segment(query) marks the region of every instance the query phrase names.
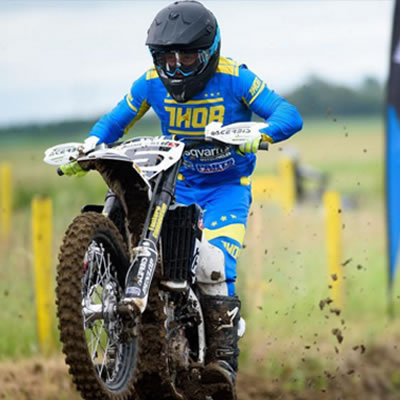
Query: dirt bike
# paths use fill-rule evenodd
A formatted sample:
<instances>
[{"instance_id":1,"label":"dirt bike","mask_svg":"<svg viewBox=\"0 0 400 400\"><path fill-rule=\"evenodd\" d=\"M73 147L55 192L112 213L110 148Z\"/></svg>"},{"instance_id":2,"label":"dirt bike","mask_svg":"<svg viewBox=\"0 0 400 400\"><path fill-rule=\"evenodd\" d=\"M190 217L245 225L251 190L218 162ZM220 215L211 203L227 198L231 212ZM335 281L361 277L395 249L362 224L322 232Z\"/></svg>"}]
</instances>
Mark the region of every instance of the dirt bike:
<instances>
[{"instance_id":1,"label":"dirt bike","mask_svg":"<svg viewBox=\"0 0 400 400\"><path fill-rule=\"evenodd\" d=\"M179 141L161 137L141 137L111 145L101 145L84 155L82 143L71 143L55 146L46 151L44 161L52 165L60 165L76 160L84 170L98 170L110 189L103 205L87 205L73 221L66 232L59 254L56 297L60 336L70 373L77 388L84 399L112 400L163 399L197 400L234 398L224 388L201 385L201 371L204 366L207 343L200 291L196 284L196 271L202 234L202 211L196 203L188 206L174 203L175 185L185 151L200 145L235 146L260 136L259 129L266 125L259 123L238 123L223 127L215 122L206 127L204 139ZM125 302L127 276L134 284L130 286L130 302ZM265 142L261 142L261 148L267 147Z\"/></svg>"}]
</instances>

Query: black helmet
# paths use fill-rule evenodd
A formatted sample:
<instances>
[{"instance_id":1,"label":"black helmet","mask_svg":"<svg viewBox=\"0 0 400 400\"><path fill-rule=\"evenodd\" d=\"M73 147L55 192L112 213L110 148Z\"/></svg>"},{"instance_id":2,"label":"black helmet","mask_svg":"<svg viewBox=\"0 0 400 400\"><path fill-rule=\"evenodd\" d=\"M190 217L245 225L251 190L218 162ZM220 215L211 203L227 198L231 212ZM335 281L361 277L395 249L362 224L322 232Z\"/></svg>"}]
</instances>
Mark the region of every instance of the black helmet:
<instances>
[{"instance_id":1,"label":"black helmet","mask_svg":"<svg viewBox=\"0 0 400 400\"><path fill-rule=\"evenodd\" d=\"M199 2L192 0L177 1L161 10L156 16L149 29L146 44L150 49L157 72L170 95L178 102L185 102L203 90L205 86L217 69L220 51L220 35L216 19L212 13Z\"/></svg>"}]
</instances>

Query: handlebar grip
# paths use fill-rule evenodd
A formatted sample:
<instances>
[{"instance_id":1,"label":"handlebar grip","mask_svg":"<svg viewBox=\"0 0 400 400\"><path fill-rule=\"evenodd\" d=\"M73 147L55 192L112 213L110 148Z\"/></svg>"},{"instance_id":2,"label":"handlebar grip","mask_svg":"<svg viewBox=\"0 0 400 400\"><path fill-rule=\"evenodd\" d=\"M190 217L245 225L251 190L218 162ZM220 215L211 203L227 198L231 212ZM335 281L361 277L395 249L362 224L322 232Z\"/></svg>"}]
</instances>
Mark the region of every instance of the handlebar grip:
<instances>
[{"instance_id":1,"label":"handlebar grip","mask_svg":"<svg viewBox=\"0 0 400 400\"><path fill-rule=\"evenodd\" d=\"M63 176L64 174L62 170L60 169L62 168L57 168L57 173L59 176Z\"/></svg>"},{"instance_id":2,"label":"handlebar grip","mask_svg":"<svg viewBox=\"0 0 400 400\"><path fill-rule=\"evenodd\" d=\"M266 141L260 141L258 148L260 150L262 150L267 151L269 148L269 143Z\"/></svg>"}]
</instances>

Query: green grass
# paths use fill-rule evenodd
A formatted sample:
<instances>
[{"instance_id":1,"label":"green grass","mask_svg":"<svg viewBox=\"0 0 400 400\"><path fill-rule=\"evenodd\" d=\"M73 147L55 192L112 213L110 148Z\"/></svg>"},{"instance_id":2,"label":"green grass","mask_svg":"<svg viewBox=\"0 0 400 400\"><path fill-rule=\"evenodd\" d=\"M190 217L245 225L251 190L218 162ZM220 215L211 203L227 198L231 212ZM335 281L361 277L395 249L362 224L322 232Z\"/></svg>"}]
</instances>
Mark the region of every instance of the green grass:
<instances>
[{"instance_id":1,"label":"green grass","mask_svg":"<svg viewBox=\"0 0 400 400\"><path fill-rule=\"evenodd\" d=\"M248 323L248 335L243 342L242 365L255 371L265 371L288 382L294 379L297 383L301 382L296 365L316 362L335 369L345 355L361 344L368 346L394 336L399 327L397 320L390 322L387 315L387 276L383 192L384 183L383 170L383 146L384 132L383 121L378 119L336 121L325 119L305 121L305 130L288 141L271 147L269 154L259 154L256 174L276 173L279 158L284 153L296 150L301 162L329 175L329 189L339 191L344 200L351 199L355 207L343 207L342 252L342 261L351 260L343 268L344 305L339 316L332 312L332 305L321 310L319 304L321 300L332 296L332 279L327 272L324 213L321 206L311 204L300 206L289 216L282 215L276 205L267 205L255 200L246 238L246 246L240 260L240 288ZM341 329L344 339L340 345L336 336L332 333L333 329ZM398 309L399 299L394 299ZM400 291L397 283L395 293ZM283 364L280 369L275 366Z\"/></svg>"},{"instance_id":2,"label":"green grass","mask_svg":"<svg viewBox=\"0 0 400 400\"><path fill-rule=\"evenodd\" d=\"M344 307L339 317L330 311L331 307L319 308L319 301L332 295L326 265L324 222L323 209L318 205L306 204L298 207L290 216L283 215L276 204L254 200L244 249L239 263L240 277L238 286L243 302L243 311L248 323L247 335L242 342L242 365L247 368L270 373L301 385L305 378L292 366L300 359L309 371L340 363L345 351L361 344L369 345L388 335L394 335L399 323L389 323L386 314L386 275L384 230L383 185L383 121L376 119L327 119L305 120L305 130L286 142L272 146L269 152L259 153L256 174L276 173L279 158L285 152L296 149L301 162L329 175L329 188L340 192L344 198L352 199L357 207L343 209L343 261L352 259L344 268ZM37 352L34 316L34 295L32 287L32 259L30 229L30 201L35 194L49 195L54 201L54 235L53 258L56 266L56 256L64 231L84 203L102 203L106 187L94 173L79 179L61 178L56 175L55 169L42 163L43 151L56 142L35 144L33 140L20 145L0 147L0 160L9 162L12 166L14 187L14 207L13 228L9 243L0 245L0 338L0 358L17 358L31 355ZM340 345L332 332L334 328L342 330L344 341ZM142 129L138 134L146 135L146 131ZM315 383L323 386L323 381Z\"/></svg>"},{"instance_id":3,"label":"green grass","mask_svg":"<svg viewBox=\"0 0 400 400\"><path fill-rule=\"evenodd\" d=\"M27 219L16 216L13 220L13 230L19 234L13 234L7 243L2 242L0 246L1 267L0 272L0 299L2 305L1 310L1 325L0 332L2 340L0 342L0 358L11 356L21 357L36 351L35 323L35 311L34 307L35 301L33 288L32 261L32 255L30 249L30 236L29 225L27 225Z\"/></svg>"},{"instance_id":4,"label":"green grass","mask_svg":"<svg viewBox=\"0 0 400 400\"><path fill-rule=\"evenodd\" d=\"M335 122L331 119L305 120L303 131L297 134L287 141L271 146L270 153L259 155L256 173L271 173L276 169L277 161L282 154L291 153L297 153L300 162L328 174L330 178L330 187L347 195L352 194L366 195L370 199L375 199L382 195L383 183L383 149L384 131L383 120L375 119L357 119L339 120ZM346 130L342 129L346 125Z\"/></svg>"}]
</instances>

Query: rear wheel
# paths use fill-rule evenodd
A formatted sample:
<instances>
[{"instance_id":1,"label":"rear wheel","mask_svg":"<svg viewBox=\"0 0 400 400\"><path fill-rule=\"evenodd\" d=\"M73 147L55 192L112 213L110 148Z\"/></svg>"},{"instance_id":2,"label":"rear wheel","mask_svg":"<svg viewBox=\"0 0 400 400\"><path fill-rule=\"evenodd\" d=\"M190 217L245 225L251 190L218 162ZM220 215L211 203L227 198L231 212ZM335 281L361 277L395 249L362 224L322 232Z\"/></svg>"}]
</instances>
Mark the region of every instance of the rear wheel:
<instances>
[{"instance_id":1,"label":"rear wheel","mask_svg":"<svg viewBox=\"0 0 400 400\"><path fill-rule=\"evenodd\" d=\"M134 388L138 363L139 345L139 321L123 318L117 311L117 306L123 295L125 275L129 265L129 259L123 238L111 220L98 213L88 212L77 217L68 228L61 249L57 274L57 313L59 321L60 336L67 363L74 382L85 400L131 400L136 398Z\"/></svg>"}]
</instances>

